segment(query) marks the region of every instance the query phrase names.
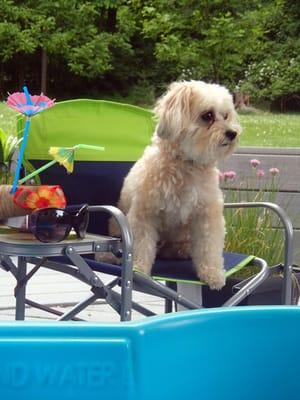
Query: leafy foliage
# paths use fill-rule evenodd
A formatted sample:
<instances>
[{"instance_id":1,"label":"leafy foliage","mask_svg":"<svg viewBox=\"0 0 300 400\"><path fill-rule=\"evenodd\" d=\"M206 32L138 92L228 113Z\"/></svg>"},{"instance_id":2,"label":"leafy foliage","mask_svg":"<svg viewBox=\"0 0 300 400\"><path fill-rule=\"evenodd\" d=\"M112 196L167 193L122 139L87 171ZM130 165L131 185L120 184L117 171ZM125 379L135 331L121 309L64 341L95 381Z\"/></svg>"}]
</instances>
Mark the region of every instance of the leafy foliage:
<instances>
[{"instance_id":1,"label":"leafy foliage","mask_svg":"<svg viewBox=\"0 0 300 400\"><path fill-rule=\"evenodd\" d=\"M280 100L280 108L283 109L284 103L291 99L298 101L299 105L300 81L300 7L295 2L288 0L278 0L268 3L262 12L256 13L258 22L264 33L263 40L260 47L258 47L256 53L251 55L251 61L246 69L244 73L244 77L240 82L241 89L247 91L255 98L260 101L267 100L275 101L276 99Z\"/></svg>"},{"instance_id":2,"label":"leafy foliage","mask_svg":"<svg viewBox=\"0 0 300 400\"><path fill-rule=\"evenodd\" d=\"M151 85L149 98L142 99L143 104L151 102L152 92L156 96L166 84L176 79L201 79L219 82L228 86L233 90L238 89L245 91L258 101L286 102L299 97L300 73L300 9L297 3L291 0L250 0L246 2L235 0L84 0L56 0L51 2L44 0L0 0L2 18L0 24L1 88L3 95L7 89L18 88L26 81L30 81L30 88L38 91L40 83L42 53L48 57L48 81L50 93L60 98L81 95L97 96L100 91L103 98L103 92L127 95L134 88L135 93L141 93Z\"/></svg>"},{"instance_id":3,"label":"leafy foliage","mask_svg":"<svg viewBox=\"0 0 300 400\"><path fill-rule=\"evenodd\" d=\"M0 183L5 184L10 183L12 177L10 173L11 168L11 164L14 153L18 147L18 146L22 139L18 139L15 135L5 133L5 131L0 128Z\"/></svg>"}]
</instances>

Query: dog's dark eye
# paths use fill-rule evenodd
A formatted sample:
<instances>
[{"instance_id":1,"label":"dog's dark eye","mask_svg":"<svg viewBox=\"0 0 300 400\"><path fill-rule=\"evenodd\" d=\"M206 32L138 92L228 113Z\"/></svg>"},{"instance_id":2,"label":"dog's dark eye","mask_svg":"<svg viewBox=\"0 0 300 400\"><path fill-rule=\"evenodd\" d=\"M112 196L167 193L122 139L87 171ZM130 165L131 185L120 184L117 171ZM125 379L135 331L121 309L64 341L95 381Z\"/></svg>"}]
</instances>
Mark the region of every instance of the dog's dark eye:
<instances>
[{"instance_id":1,"label":"dog's dark eye","mask_svg":"<svg viewBox=\"0 0 300 400\"><path fill-rule=\"evenodd\" d=\"M224 120L227 120L229 115L228 113L224 115Z\"/></svg>"},{"instance_id":2,"label":"dog's dark eye","mask_svg":"<svg viewBox=\"0 0 300 400\"><path fill-rule=\"evenodd\" d=\"M206 122L213 122L214 120L214 116L213 112L209 111L201 115L202 120Z\"/></svg>"}]
</instances>

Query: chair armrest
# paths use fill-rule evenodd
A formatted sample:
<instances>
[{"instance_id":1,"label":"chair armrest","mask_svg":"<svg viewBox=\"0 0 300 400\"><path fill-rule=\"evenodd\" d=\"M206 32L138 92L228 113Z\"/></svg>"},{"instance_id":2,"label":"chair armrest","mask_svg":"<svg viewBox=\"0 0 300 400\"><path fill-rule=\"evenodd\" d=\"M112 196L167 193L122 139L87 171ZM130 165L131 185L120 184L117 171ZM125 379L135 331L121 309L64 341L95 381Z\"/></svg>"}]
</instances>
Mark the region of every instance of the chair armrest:
<instances>
[{"instance_id":1,"label":"chair armrest","mask_svg":"<svg viewBox=\"0 0 300 400\"><path fill-rule=\"evenodd\" d=\"M133 270L133 236L129 225L126 217L121 210L116 207L112 206L98 205L93 206L88 206L89 212L104 212L110 214L116 221L119 226L121 234L122 258L122 269L121 284L123 301L121 303L121 316L123 316L122 320L131 320L131 314L132 298L131 294L132 290Z\"/></svg>"},{"instance_id":2,"label":"chair armrest","mask_svg":"<svg viewBox=\"0 0 300 400\"><path fill-rule=\"evenodd\" d=\"M256 266L260 267L260 271L255 275L246 280L243 281L241 286L238 291L223 304L222 307L230 307L238 305L239 303L251 293L259 286L269 277L270 273L270 269L265 261L265 260L256 257L253 262Z\"/></svg>"},{"instance_id":3,"label":"chair armrest","mask_svg":"<svg viewBox=\"0 0 300 400\"><path fill-rule=\"evenodd\" d=\"M269 209L275 213L279 218L283 226L285 236L284 251L284 257L283 270L284 274L283 295L283 304L292 304L292 286L291 282L292 274L292 267L293 245L293 228L292 223L289 217L285 211L281 207L274 203L268 202L240 202L238 203L225 203L224 206L226 208L265 208Z\"/></svg>"}]
</instances>

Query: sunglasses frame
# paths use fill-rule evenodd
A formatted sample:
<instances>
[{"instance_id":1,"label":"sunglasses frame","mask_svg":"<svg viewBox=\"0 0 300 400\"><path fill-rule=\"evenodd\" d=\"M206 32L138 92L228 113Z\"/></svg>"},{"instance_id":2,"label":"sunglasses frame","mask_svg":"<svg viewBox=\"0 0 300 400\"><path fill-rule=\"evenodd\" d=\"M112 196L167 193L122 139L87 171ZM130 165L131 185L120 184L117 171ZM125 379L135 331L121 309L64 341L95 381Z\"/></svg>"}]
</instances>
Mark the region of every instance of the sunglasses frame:
<instances>
[{"instance_id":1,"label":"sunglasses frame","mask_svg":"<svg viewBox=\"0 0 300 400\"><path fill-rule=\"evenodd\" d=\"M49 208L43 208L33 211L29 218L28 229L35 237L38 241L45 243L57 243L67 239L73 227L78 239L83 239L85 236L89 221L88 204L85 204L80 207L76 206L68 206L66 209L53 207ZM57 240L47 240L41 239L41 235L39 235L39 229L38 224L43 212L50 211L52 210L60 211L69 217L70 221L68 225L62 238L60 238ZM77 222L84 212L86 215L84 222L84 229L80 228L79 226L83 221Z\"/></svg>"}]
</instances>

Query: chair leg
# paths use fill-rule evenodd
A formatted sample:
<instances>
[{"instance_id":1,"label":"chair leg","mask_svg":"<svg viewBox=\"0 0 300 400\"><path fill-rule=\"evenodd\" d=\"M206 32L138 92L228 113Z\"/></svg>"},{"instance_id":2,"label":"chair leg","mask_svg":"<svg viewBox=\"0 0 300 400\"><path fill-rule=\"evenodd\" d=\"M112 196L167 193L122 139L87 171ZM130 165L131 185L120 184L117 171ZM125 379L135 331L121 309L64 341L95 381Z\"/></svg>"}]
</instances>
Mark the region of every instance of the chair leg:
<instances>
[{"instance_id":1,"label":"chair leg","mask_svg":"<svg viewBox=\"0 0 300 400\"><path fill-rule=\"evenodd\" d=\"M64 314L64 313L48 306L40 304L29 299L25 299L25 303L31 307L34 308L59 316L65 315ZM77 321L85 321L81 319L76 317L73 317L72 320Z\"/></svg>"},{"instance_id":2,"label":"chair leg","mask_svg":"<svg viewBox=\"0 0 300 400\"><path fill-rule=\"evenodd\" d=\"M16 275L17 283L15 293L16 302L15 319L18 320L24 320L25 318L25 305L26 285L26 280L24 283L23 279L24 280L26 276L27 266L27 262L25 257L18 257L18 267Z\"/></svg>"},{"instance_id":3,"label":"chair leg","mask_svg":"<svg viewBox=\"0 0 300 400\"><path fill-rule=\"evenodd\" d=\"M171 313L173 310L173 301L170 299L165 299L165 313ZM175 291L177 291L177 283L175 282L170 282L166 281L166 286L171 289ZM174 302L174 305L176 311L177 306L176 302Z\"/></svg>"},{"instance_id":4,"label":"chair leg","mask_svg":"<svg viewBox=\"0 0 300 400\"><path fill-rule=\"evenodd\" d=\"M65 321L73 319L75 316L87 307L98 299L98 296L94 294L93 294L84 300L80 303L76 305L70 310L62 315L58 318L58 321Z\"/></svg>"}]
</instances>

